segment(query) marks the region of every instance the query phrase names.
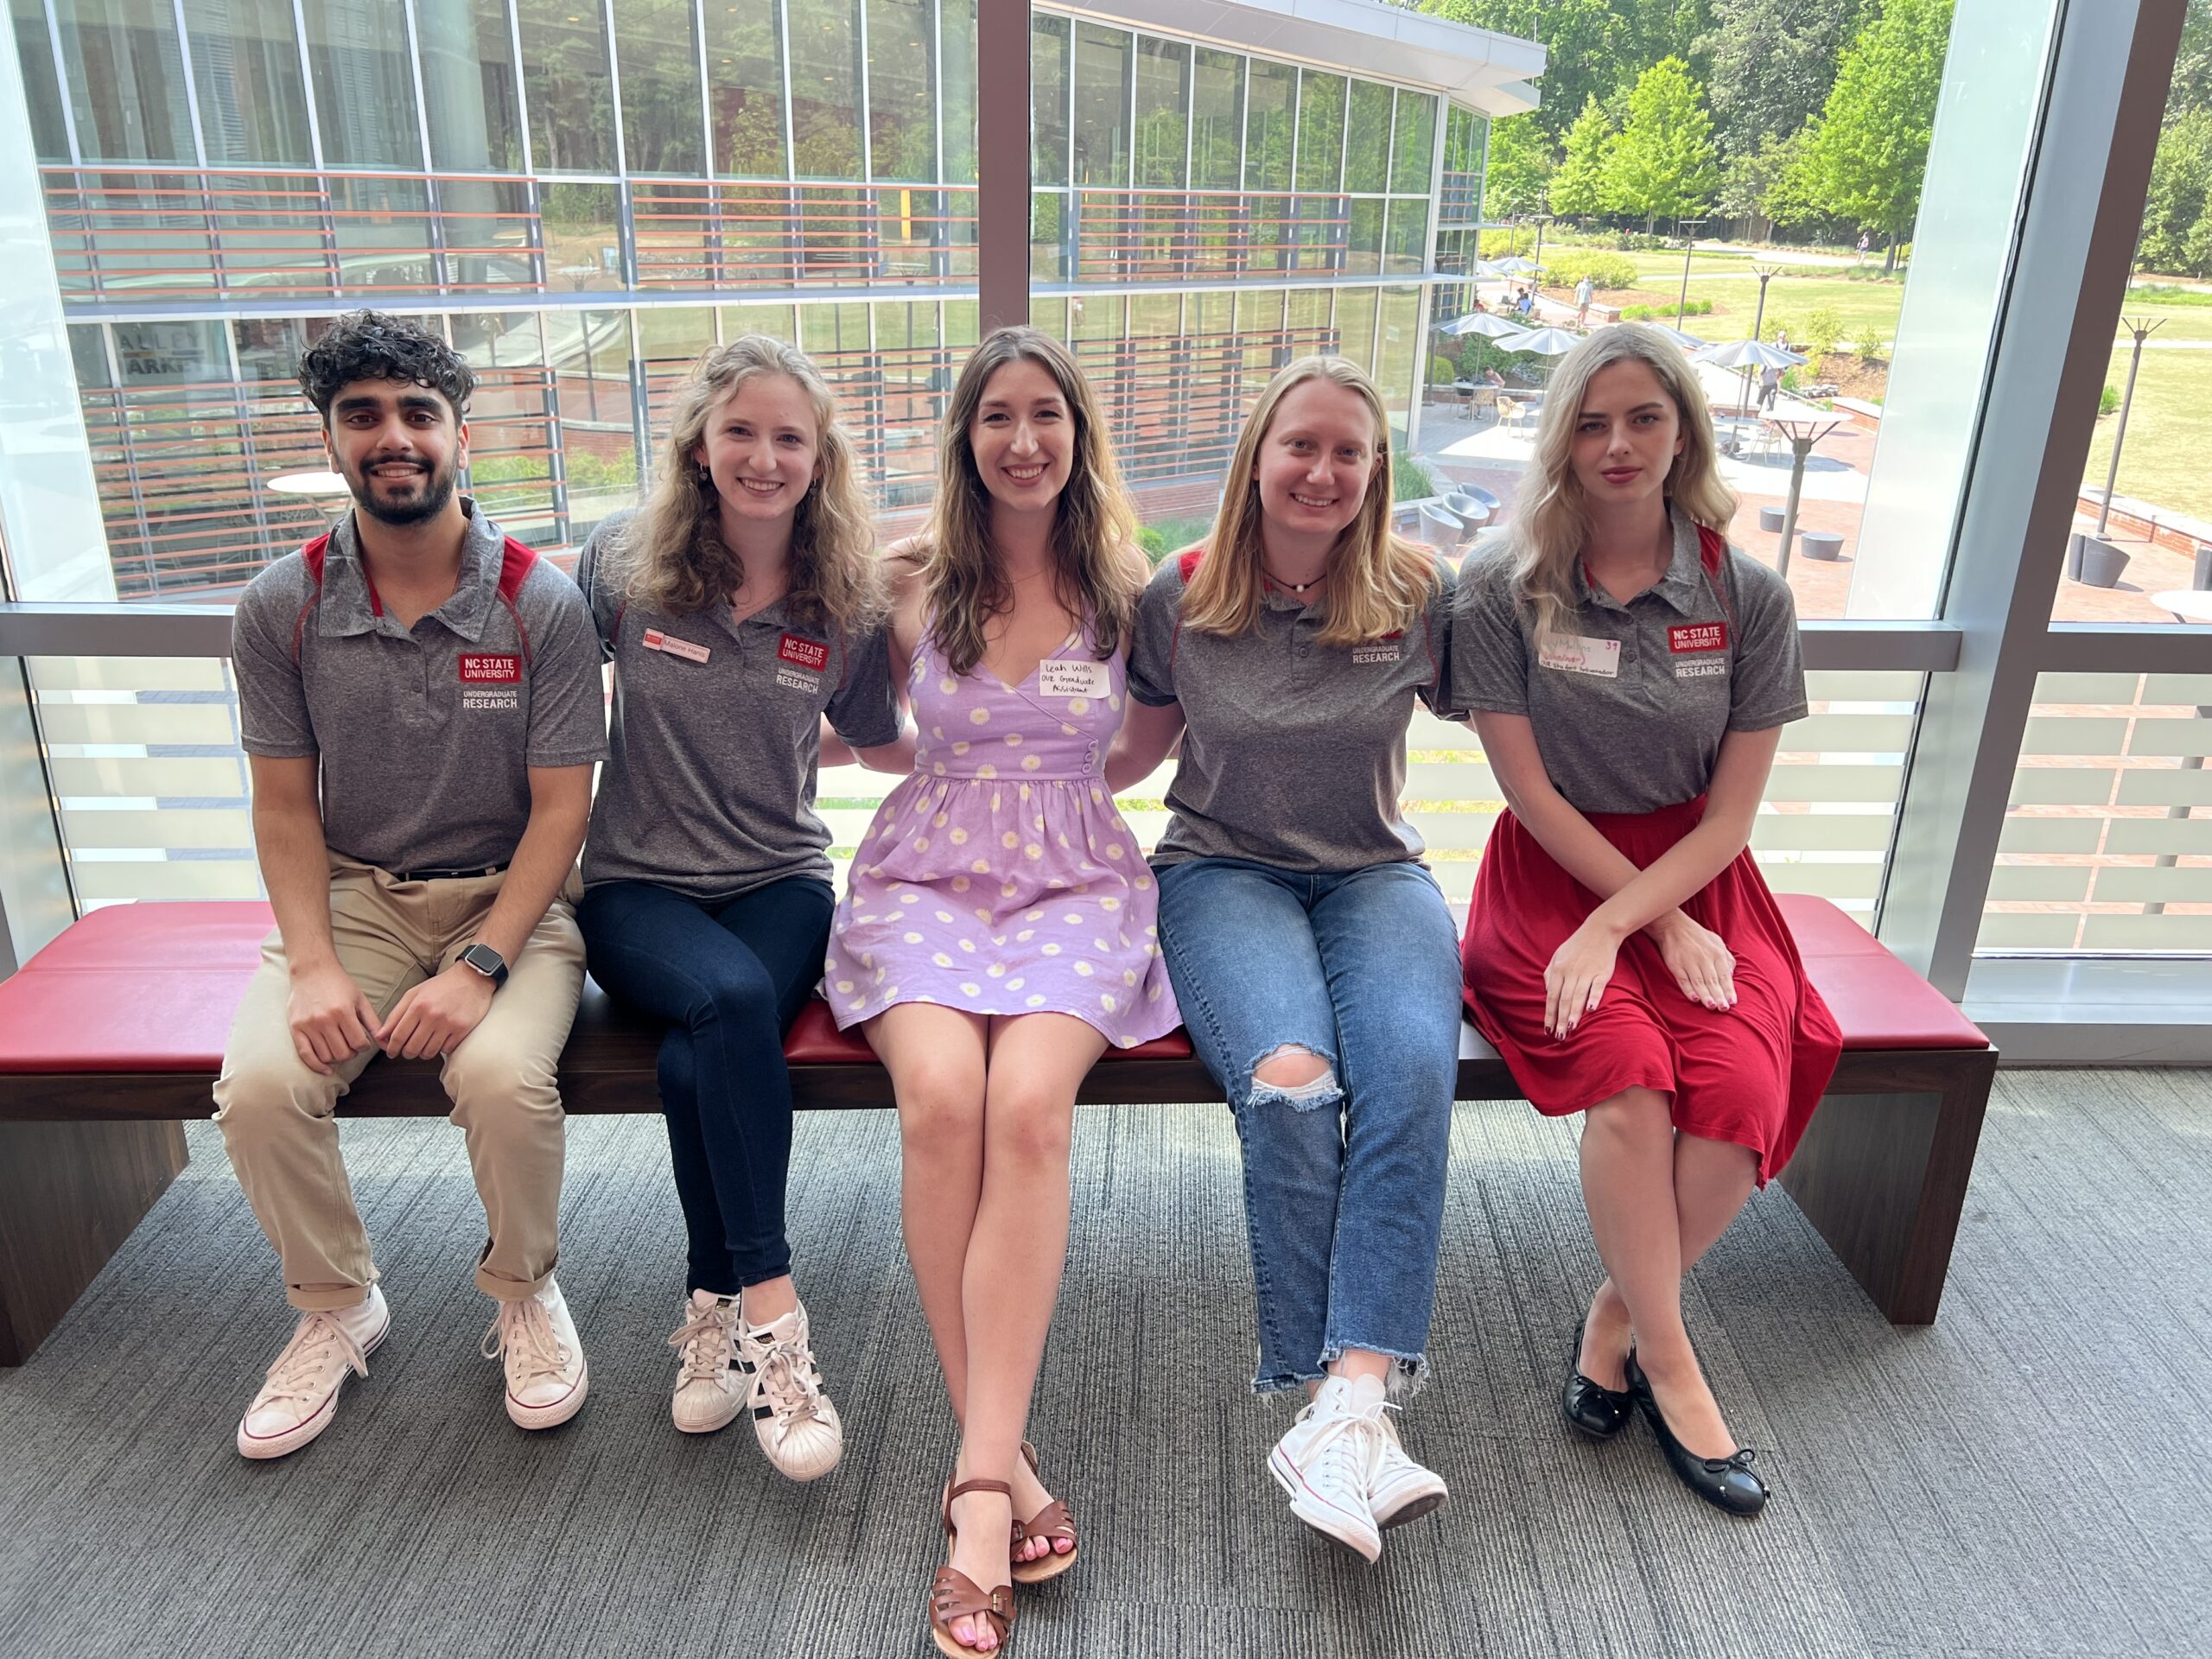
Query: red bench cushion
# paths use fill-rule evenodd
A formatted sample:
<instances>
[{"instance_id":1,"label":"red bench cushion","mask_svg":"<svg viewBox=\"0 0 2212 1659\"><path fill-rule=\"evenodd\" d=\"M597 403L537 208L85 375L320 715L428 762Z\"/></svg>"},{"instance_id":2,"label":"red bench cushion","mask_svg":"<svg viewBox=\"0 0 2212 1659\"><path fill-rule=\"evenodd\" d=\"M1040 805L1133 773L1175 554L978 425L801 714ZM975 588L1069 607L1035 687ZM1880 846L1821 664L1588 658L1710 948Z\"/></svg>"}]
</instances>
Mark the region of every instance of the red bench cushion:
<instances>
[{"instance_id":1,"label":"red bench cushion","mask_svg":"<svg viewBox=\"0 0 2212 1659\"><path fill-rule=\"evenodd\" d=\"M234 1010L272 922L267 906L257 902L207 901L113 906L80 919L0 985L0 1073L215 1072ZM1814 981L1836 1015L1849 1050L1980 1048L1987 1039L1948 1001L1835 906L1818 898L1783 894L1779 899ZM803 1010L785 1044L795 1065L870 1063L874 1054L857 1033L839 1033L827 1007L817 1001ZM1106 1058L1181 1058L1191 1053L1186 1034L1180 1031L1132 1049L1107 1051Z\"/></svg>"}]
</instances>

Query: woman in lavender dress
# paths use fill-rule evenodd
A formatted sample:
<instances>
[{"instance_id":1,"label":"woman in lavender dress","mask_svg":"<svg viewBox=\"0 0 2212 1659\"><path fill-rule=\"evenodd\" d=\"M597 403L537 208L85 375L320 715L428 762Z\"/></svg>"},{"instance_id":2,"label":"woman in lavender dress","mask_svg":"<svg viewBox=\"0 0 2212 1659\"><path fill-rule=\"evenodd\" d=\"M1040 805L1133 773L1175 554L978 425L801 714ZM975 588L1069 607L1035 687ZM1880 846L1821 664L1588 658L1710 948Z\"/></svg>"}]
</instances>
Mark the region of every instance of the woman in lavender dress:
<instances>
[{"instance_id":1,"label":"woman in lavender dress","mask_svg":"<svg viewBox=\"0 0 2212 1659\"><path fill-rule=\"evenodd\" d=\"M1069 1217L1069 1141L1075 1089L1107 1046L1129 1046L1173 1030L1179 1019L1157 943L1155 887L1140 848L1105 790L1102 765L1125 707L1125 657L1145 567L1095 399L1065 346L1022 327L994 332L963 367L943 431L938 497L929 531L893 555L893 675L906 683L918 735L915 772L887 798L861 842L833 928L823 991L842 1027L859 1024L890 1071L901 1122L905 1240L963 1439L944 1514L954 1548L931 1592L931 1635L946 1653L993 1652L1004 1640L1014 1611L1008 1577L1031 1583L1073 1564L1077 1539L1065 1509L1045 1489L1021 1437L1062 1269Z\"/></svg>"}]
</instances>

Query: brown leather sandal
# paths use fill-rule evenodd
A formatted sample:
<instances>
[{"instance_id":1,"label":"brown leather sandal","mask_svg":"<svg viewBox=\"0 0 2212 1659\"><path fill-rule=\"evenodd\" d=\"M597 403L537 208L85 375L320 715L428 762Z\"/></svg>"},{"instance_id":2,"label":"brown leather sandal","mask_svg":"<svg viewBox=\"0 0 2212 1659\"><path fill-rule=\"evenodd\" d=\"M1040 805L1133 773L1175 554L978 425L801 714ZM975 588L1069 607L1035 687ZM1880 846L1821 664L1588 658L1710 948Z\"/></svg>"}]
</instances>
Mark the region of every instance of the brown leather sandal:
<instances>
[{"instance_id":1,"label":"brown leather sandal","mask_svg":"<svg viewBox=\"0 0 2212 1659\"><path fill-rule=\"evenodd\" d=\"M995 1656L1005 1654L1016 1612L1011 1583L986 1592L948 1564L936 1571L928 1602L929 1631L938 1649L950 1659L976 1659L986 1650L962 1644L951 1635L950 1624L960 1618L979 1616L989 1624L999 1644L988 1652ZM957 1530L950 1514L950 1502L973 1491L1013 1497L1007 1483L978 1478L948 1485L943 1499L942 1522L950 1548L957 1541Z\"/></svg>"},{"instance_id":2,"label":"brown leather sandal","mask_svg":"<svg viewBox=\"0 0 2212 1659\"><path fill-rule=\"evenodd\" d=\"M1076 1525L1065 1503L1055 1499L1027 1521L1016 1519L1010 1541L1010 1548L1018 1548L1027 1539L1042 1537L1049 1541L1065 1538L1071 1546L1065 1553L1054 1550L1030 1560L1011 1556L1009 1570L1015 1584L1033 1585L1048 1580L1073 1567L1080 1550ZM1039 1459L1032 1444L1023 1440L1020 1448L1033 1475L1039 1474Z\"/></svg>"}]
</instances>

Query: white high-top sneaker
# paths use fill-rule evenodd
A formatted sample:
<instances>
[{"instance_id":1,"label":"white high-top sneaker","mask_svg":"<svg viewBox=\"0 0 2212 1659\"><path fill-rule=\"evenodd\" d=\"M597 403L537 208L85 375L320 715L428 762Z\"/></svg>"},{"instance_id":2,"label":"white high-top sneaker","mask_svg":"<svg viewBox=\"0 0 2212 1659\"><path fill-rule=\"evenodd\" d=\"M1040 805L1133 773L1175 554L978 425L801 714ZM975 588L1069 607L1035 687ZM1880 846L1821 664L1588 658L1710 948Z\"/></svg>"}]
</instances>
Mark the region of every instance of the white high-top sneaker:
<instances>
[{"instance_id":1,"label":"white high-top sneaker","mask_svg":"<svg viewBox=\"0 0 2212 1659\"><path fill-rule=\"evenodd\" d=\"M1370 1411L1377 1427L1367 1488L1371 1513L1378 1529L1386 1529L1425 1516L1447 1502L1448 1491L1443 1478L1411 1459L1403 1449L1397 1427L1386 1415L1379 1381L1370 1403L1357 1382L1354 1395L1363 1410Z\"/></svg>"},{"instance_id":2,"label":"white high-top sneaker","mask_svg":"<svg viewBox=\"0 0 2212 1659\"><path fill-rule=\"evenodd\" d=\"M301 1319L242 1418L237 1433L237 1448L243 1457L258 1459L275 1459L300 1448L316 1438L334 1420L340 1392L348 1374L367 1376L365 1356L380 1344L390 1329L390 1313L379 1288L372 1285L367 1299L353 1309L308 1312Z\"/></svg>"},{"instance_id":3,"label":"white high-top sneaker","mask_svg":"<svg viewBox=\"0 0 2212 1659\"><path fill-rule=\"evenodd\" d=\"M716 1432L732 1421L746 1404L749 1380L741 1370L737 1349L741 1318L737 1299L695 1289L683 1305L683 1323L667 1340L680 1354L680 1370L671 1405L676 1428L689 1434Z\"/></svg>"},{"instance_id":4,"label":"white high-top sneaker","mask_svg":"<svg viewBox=\"0 0 2212 1659\"><path fill-rule=\"evenodd\" d=\"M1268 1469L1291 1497L1294 1515L1317 1531L1359 1554L1370 1563L1379 1559L1382 1541L1367 1495L1374 1440L1381 1433L1371 1414L1356 1407L1352 1383L1341 1377L1328 1377L1269 1455ZM1377 1401L1382 1385L1375 1382Z\"/></svg>"},{"instance_id":5,"label":"white high-top sneaker","mask_svg":"<svg viewBox=\"0 0 2212 1659\"><path fill-rule=\"evenodd\" d=\"M568 1421L579 1411L588 1394L588 1369L575 1329L556 1282L550 1279L537 1294L514 1300L502 1300L480 1348L486 1359L504 1357L506 1413L518 1426L529 1429L550 1428Z\"/></svg>"},{"instance_id":6,"label":"white high-top sneaker","mask_svg":"<svg viewBox=\"0 0 2212 1659\"><path fill-rule=\"evenodd\" d=\"M746 1402L751 1408L756 1433L765 1454L779 1471L795 1481L810 1481L831 1471L842 1454L842 1424L835 1407L824 1392L811 1350L807 1314L803 1306L766 1325L755 1327L741 1320L738 1338L738 1369L749 1384Z\"/></svg>"}]
</instances>

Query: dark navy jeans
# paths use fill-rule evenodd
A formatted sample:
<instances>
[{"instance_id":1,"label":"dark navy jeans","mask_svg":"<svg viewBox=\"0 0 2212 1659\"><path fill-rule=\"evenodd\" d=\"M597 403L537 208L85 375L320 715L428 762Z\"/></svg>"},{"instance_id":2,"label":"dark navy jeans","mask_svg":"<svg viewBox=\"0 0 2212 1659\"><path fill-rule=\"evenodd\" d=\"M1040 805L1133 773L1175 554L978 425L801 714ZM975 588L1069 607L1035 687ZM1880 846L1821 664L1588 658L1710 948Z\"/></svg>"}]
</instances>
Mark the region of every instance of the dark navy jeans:
<instances>
[{"instance_id":1,"label":"dark navy jeans","mask_svg":"<svg viewBox=\"0 0 2212 1659\"><path fill-rule=\"evenodd\" d=\"M622 881L591 887L577 911L591 974L607 992L671 1022L658 1055L659 1094L669 1131L674 1178L689 1232L690 1287L734 1297L742 1287L779 1278L791 1270L784 1212L793 1110L782 1038L822 975L835 893L825 881L794 876L714 906L652 884Z\"/></svg>"},{"instance_id":2,"label":"dark navy jeans","mask_svg":"<svg viewBox=\"0 0 2212 1659\"><path fill-rule=\"evenodd\" d=\"M1393 862L1341 873L1300 874L1235 858L1198 858L1160 868L1160 932L1174 990L1196 1052L1228 1095L1239 1130L1261 1341L1256 1392L1298 1388L1351 1348L1391 1357L1393 1391L1408 1391L1423 1379L1440 1232L1460 1022L1460 963L1450 911L1433 876L1417 863ZM1253 1080L1258 1065L1284 1047L1306 1050L1327 1064L1330 1073L1314 1085L1287 1090Z\"/></svg>"}]
</instances>

